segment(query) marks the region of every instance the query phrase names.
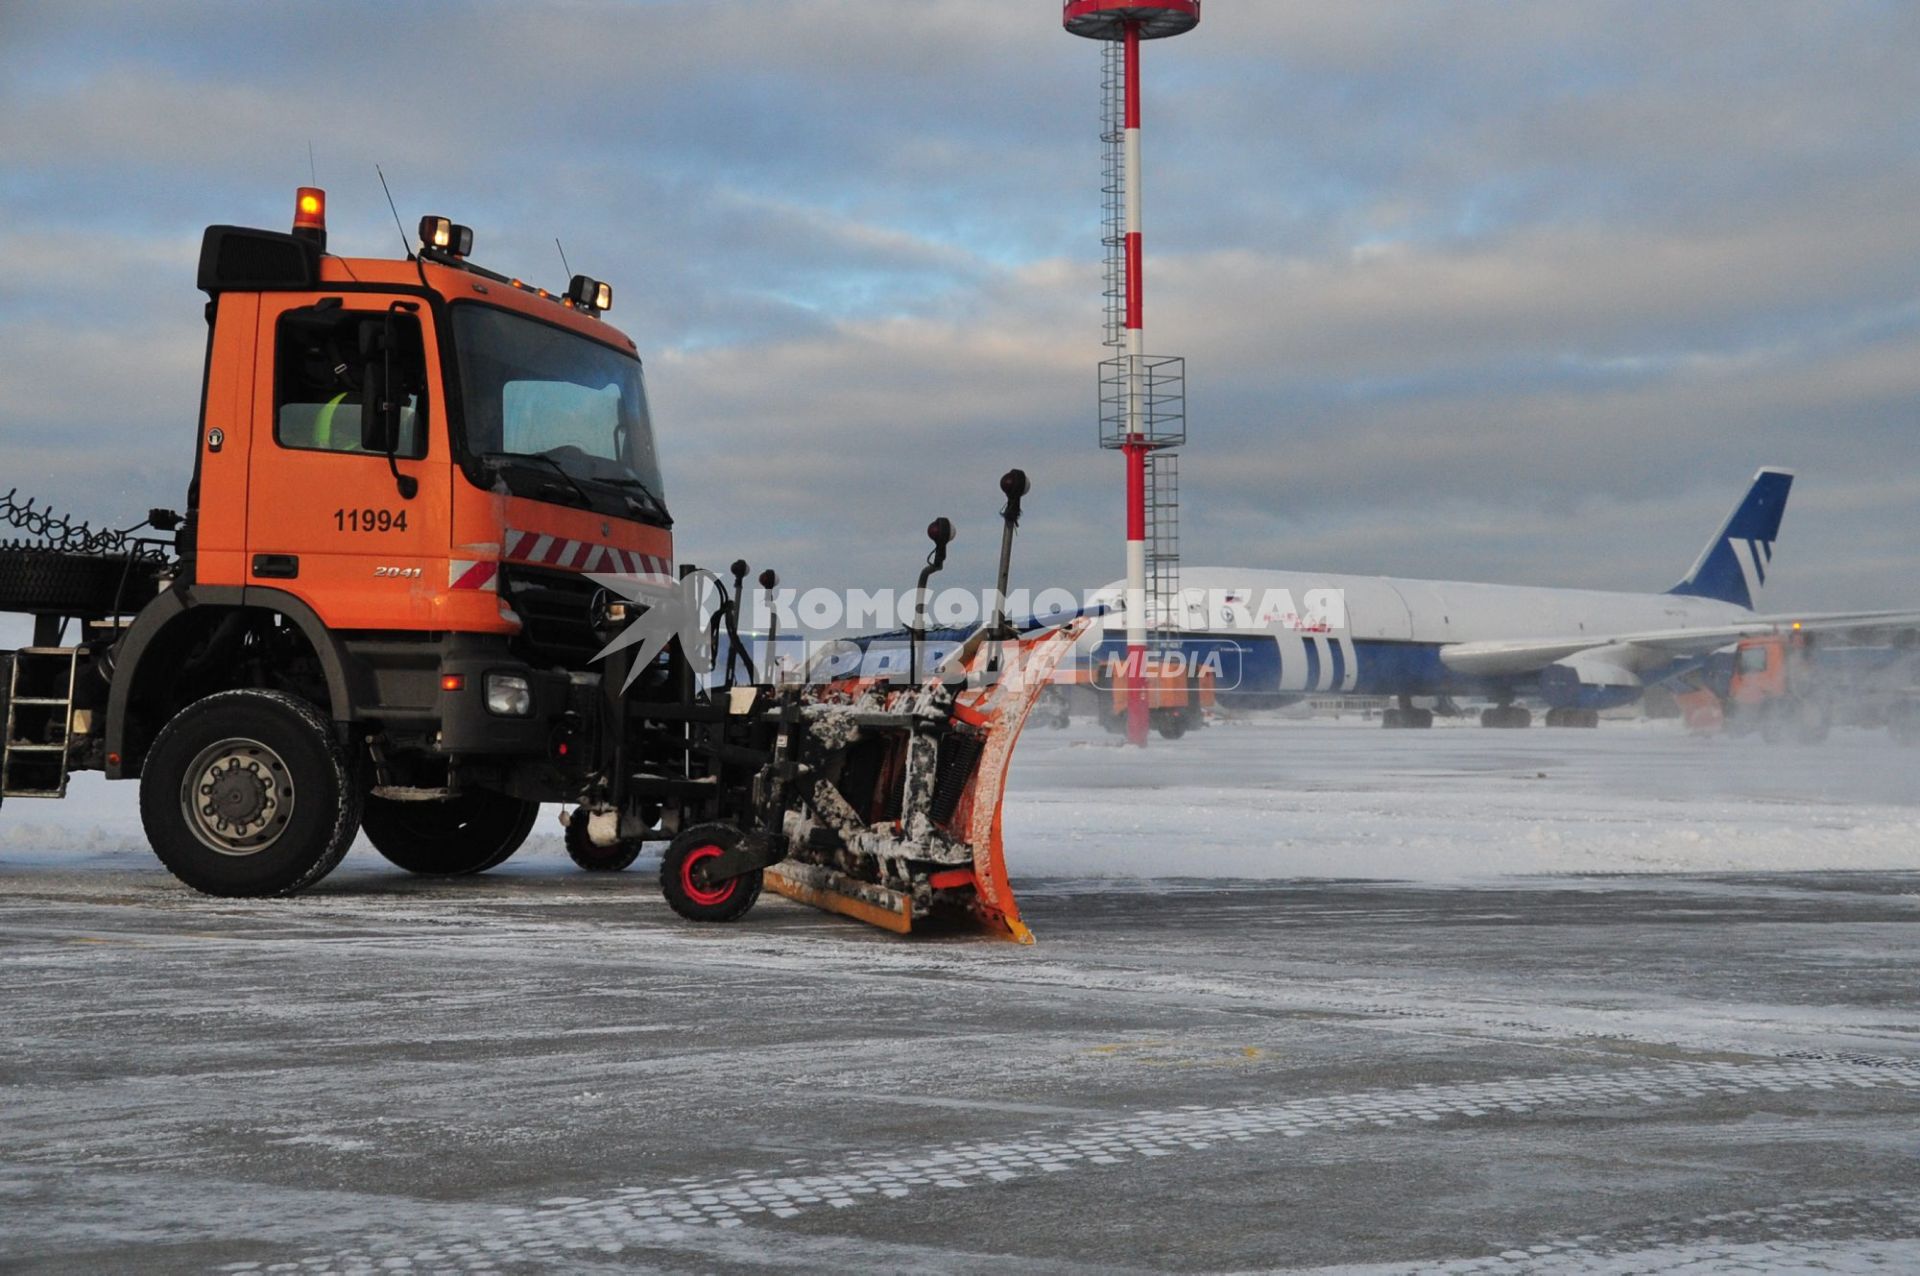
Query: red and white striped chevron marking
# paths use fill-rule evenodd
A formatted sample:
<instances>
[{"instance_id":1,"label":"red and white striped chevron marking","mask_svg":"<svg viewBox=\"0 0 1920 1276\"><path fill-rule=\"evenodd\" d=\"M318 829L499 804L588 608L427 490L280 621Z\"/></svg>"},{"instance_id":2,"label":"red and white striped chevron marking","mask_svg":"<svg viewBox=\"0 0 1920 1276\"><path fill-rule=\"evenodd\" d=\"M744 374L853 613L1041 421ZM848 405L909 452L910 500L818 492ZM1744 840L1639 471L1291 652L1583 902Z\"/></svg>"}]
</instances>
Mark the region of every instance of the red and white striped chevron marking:
<instances>
[{"instance_id":1,"label":"red and white striped chevron marking","mask_svg":"<svg viewBox=\"0 0 1920 1276\"><path fill-rule=\"evenodd\" d=\"M450 590L472 590L498 593L498 561L450 560Z\"/></svg>"},{"instance_id":2,"label":"red and white striped chevron marking","mask_svg":"<svg viewBox=\"0 0 1920 1276\"><path fill-rule=\"evenodd\" d=\"M611 545L603 545L540 532L517 532L509 527L502 557L505 562L521 562L571 572L604 572L610 576L658 576L663 579L674 579L674 564L668 560ZM499 593L499 562L490 558L455 558L446 564L448 589L483 589L489 593Z\"/></svg>"},{"instance_id":3,"label":"red and white striped chevron marking","mask_svg":"<svg viewBox=\"0 0 1920 1276\"><path fill-rule=\"evenodd\" d=\"M666 559L622 548L529 531L506 530L502 560L577 572L657 576L671 580L672 564ZM450 588L457 589L498 591L498 561L453 560L450 565Z\"/></svg>"},{"instance_id":4,"label":"red and white striped chevron marking","mask_svg":"<svg viewBox=\"0 0 1920 1276\"><path fill-rule=\"evenodd\" d=\"M664 559L617 547L527 531L508 529L505 535L503 560L583 572L671 575L671 564Z\"/></svg>"}]
</instances>

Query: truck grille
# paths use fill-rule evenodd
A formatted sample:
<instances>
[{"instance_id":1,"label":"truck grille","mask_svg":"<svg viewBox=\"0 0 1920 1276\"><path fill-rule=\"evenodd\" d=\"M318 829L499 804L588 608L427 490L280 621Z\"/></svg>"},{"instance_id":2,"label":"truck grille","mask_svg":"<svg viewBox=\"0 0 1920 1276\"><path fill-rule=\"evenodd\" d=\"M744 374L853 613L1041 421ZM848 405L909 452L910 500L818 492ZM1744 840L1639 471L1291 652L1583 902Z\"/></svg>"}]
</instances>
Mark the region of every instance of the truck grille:
<instances>
[{"instance_id":1,"label":"truck grille","mask_svg":"<svg viewBox=\"0 0 1920 1276\"><path fill-rule=\"evenodd\" d=\"M501 578L503 596L525 625L516 645L516 653L537 667L585 668L603 644L595 637L591 622L593 600L601 587L582 574L519 564L503 564Z\"/></svg>"}]
</instances>

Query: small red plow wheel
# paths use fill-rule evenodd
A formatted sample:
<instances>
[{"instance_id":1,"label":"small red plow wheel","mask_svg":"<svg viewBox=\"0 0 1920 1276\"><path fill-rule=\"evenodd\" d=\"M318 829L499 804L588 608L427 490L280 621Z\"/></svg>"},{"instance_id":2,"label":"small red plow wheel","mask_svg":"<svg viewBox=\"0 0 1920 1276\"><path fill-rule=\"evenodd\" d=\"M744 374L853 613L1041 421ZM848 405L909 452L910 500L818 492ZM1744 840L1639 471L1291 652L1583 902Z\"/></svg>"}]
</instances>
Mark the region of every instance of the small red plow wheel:
<instances>
[{"instance_id":1,"label":"small red plow wheel","mask_svg":"<svg viewBox=\"0 0 1920 1276\"><path fill-rule=\"evenodd\" d=\"M710 844L692 849L680 862L681 889L694 903L708 907L724 904L739 886L737 880L729 880L716 887L706 888L699 884L704 881L704 871L696 871L699 866L722 855L723 849L717 845Z\"/></svg>"},{"instance_id":2,"label":"small red plow wheel","mask_svg":"<svg viewBox=\"0 0 1920 1276\"><path fill-rule=\"evenodd\" d=\"M692 921L725 922L739 919L755 904L761 889L763 875L760 869L718 882L709 879L708 870L739 841L739 830L727 825L710 824L692 827L675 838L661 861L660 877L662 893L676 913Z\"/></svg>"}]
</instances>

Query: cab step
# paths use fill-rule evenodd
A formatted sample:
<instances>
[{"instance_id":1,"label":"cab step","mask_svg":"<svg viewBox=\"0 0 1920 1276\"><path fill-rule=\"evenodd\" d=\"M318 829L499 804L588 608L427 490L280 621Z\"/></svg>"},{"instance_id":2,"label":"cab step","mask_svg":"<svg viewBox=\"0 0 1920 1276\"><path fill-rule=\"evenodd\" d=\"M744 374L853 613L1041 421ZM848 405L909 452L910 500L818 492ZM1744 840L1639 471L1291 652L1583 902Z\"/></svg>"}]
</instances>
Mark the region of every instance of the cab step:
<instances>
[{"instance_id":1,"label":"cab step","mask_svg":"<svg viewBox=\"0 0 1920 1276\"><path fill-rule=\"evenodd\" d=\"M3 735L0 739L0 798L64 798L69 778L68 756L72 709L82 649L77 647L33 647L16 650L10 663Z\"/></svg>"}]
</instances>

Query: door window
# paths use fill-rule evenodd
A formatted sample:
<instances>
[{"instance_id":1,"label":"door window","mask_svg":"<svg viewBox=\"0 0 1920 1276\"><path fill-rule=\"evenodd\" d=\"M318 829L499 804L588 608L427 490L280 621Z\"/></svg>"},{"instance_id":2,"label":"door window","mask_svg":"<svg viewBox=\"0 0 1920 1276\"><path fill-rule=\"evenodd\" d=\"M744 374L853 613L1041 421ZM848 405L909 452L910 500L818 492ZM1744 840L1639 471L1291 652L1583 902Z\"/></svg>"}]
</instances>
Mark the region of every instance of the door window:
<instances>
[{"instance_id":1,"label":"door window","mask_svg":"<svg viewBox=\"0 0 1920 1276\"><path fill-rule=\"evenodd\" d=\"M386 360L375 344L363 339L369 331L380 331L389 320L389 312L348 310L334 302L290 310L281 316L276 331L275 438L285 448L362 454L362 409L368 362ZM392 354L395 389L403 396L397 456L407 460L425 456L426 368L421 326L417 317L395 312L390 317L394 337Z\"/></svg>"}]
</instances>

